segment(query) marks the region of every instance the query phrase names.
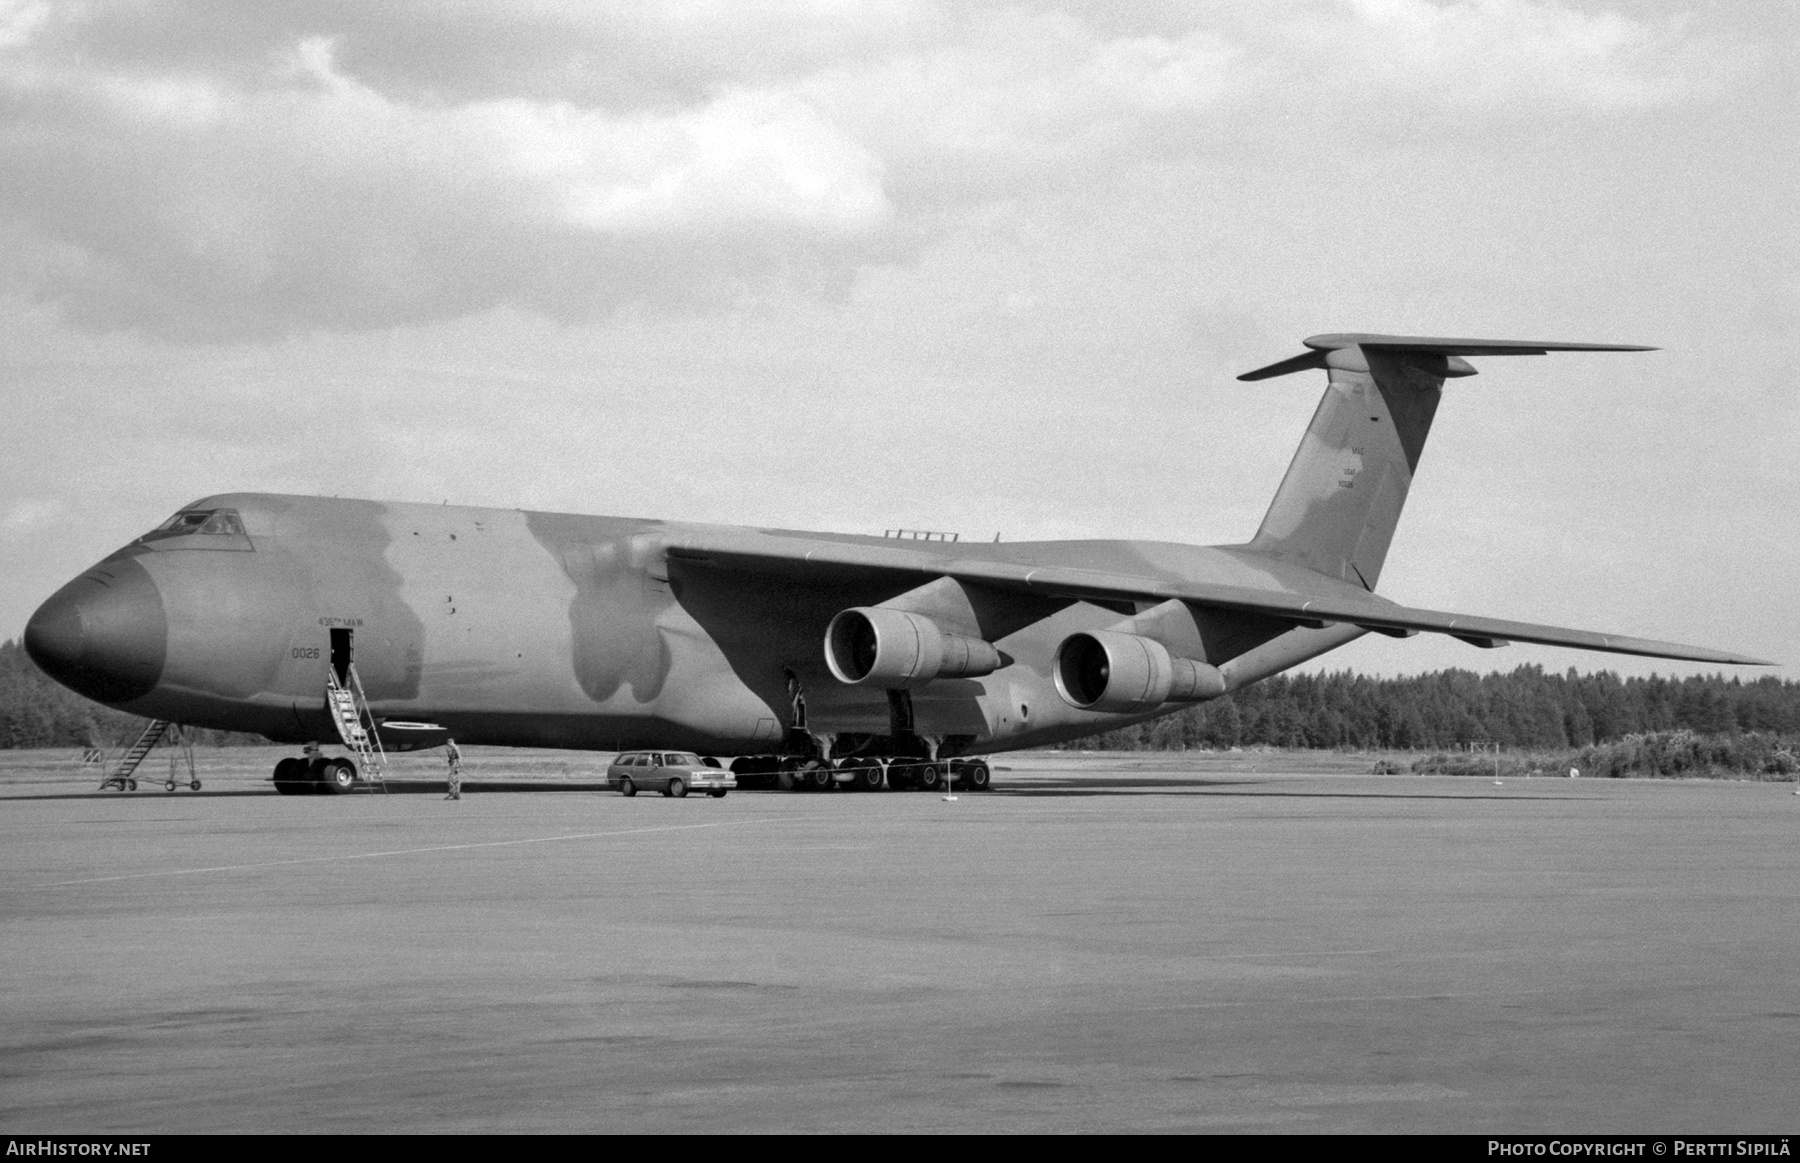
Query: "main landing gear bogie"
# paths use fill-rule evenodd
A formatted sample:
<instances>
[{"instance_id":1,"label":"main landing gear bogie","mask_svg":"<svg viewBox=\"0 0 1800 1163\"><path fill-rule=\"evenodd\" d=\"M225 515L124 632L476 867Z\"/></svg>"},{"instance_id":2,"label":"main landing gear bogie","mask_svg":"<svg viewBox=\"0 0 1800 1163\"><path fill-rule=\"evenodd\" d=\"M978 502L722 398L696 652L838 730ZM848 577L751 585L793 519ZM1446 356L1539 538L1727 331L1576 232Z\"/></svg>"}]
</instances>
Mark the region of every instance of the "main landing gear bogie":
<instances>
[{"instance_id":1,"label":"main landing gear bogie","mask_svg":"<svg viewBox=\"0 0 1800 1163\"><path fill-rule=\"evenodd\" d=\"M991 768L981 759L959 759L935 762L910 758L885 759L872 756L858 756L831 762L815 758L786 757L772 762L762 757L745 757L733 762L732 768L741 787L771 786L790 791L846 790L850 791L911 790L937 791L945 789L947 778L953 778L955 788L972 791L991 790Z\"/></svg>"}]
</instances>

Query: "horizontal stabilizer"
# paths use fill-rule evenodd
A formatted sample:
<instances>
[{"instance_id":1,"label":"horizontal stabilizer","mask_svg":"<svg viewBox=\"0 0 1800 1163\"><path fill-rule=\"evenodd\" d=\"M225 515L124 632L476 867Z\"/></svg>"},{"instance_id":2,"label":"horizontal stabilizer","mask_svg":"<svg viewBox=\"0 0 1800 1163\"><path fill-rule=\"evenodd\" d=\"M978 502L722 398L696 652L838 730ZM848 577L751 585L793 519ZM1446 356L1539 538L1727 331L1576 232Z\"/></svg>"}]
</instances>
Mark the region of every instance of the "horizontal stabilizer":
<instances>
[{"instance_id":1,"label":"horizontal stabilizer","mask_svg":"<svg viewBox=\"0 0 1800 1163\"><path fill-rule=\"evenodd\" d=\"M1413 353L1446 357L1520 355L1542 355L1554 351L1585 352L1637 352L1658 350L1651 346L1516 340L1501 340L1399 336L1368 333L1345 333L1313 336L1302 341L1311 351L1237 376L1240 381L1254 381L1282 376L1298 371L1325 368L1330 352L1352 347L1396 353Z\"/></svg>"}]
</instances>

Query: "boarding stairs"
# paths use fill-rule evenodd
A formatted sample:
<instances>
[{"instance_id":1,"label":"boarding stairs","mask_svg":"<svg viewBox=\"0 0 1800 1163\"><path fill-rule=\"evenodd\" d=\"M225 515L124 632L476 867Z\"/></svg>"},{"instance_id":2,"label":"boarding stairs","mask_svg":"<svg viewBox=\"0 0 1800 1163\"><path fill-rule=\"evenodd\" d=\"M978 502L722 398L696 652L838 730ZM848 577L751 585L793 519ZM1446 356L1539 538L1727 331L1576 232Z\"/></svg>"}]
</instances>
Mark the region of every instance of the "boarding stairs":
<instances>
[{"instance_id":1,"label":"boarding stairs","mask_svg":"<svg viewBox=\"0 0 1800 1163\"><path fill-rule=\"evenodd\" d=\"M351 664L345 668L345 676L341 681L335 668L328 669L326 698L328 709L343 744L357 755L358 770L362 779L372 787L378 785L385 794L388 790L385 778L386 756L355 665Z\"/></svg>"},{"instance_id":2,"label":"boarding stairs","mask_svg":"<svg viewBox=\"0 0 1800 1163\"><path fill-rule=\"evenodd\" d=\"M100 785L101 790L135 791L137 787L136 772L150 752L160 743L166 741L172 745L179 745L186 760L187 777L185 781L178 780L176 756L171 755L169 775L164 784L166 790L172 792L184 781L191 790L200 791L201 783L197 776L191 743L182 734L179 725L171 721L157 719L149 722L136 741L103 779Z\"/></svg>"}]
</instances>

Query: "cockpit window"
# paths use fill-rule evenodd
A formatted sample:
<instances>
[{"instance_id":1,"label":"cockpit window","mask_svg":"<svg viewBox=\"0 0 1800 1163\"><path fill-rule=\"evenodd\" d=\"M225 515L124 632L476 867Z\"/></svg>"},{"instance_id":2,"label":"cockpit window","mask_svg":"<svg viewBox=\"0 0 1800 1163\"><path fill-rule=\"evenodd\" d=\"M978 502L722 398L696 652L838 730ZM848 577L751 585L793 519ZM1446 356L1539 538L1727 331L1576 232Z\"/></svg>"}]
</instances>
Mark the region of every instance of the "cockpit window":
<instances>
[{"instance_id":1,"label":"cockpit window","mask_svg":"<svg viewBox=\"0 0 1800 1163\"><path fill-rule=\"evenodd\" d=\"M236 509L208 509L204 510L181 510L138 540L142 542L151 542L192 536L245 538L245 530Z\"/></svg>"},{"instance_id":2,"label":"cockpit window","mask_svg":"<svg viewBox=\"0 0 1800 1163\"><path fill-rule=\"evenodd\" d=\"M181 511L157 527L156 532L195 532L213 515L211 511Z\"/></svg>"}]
</instances>

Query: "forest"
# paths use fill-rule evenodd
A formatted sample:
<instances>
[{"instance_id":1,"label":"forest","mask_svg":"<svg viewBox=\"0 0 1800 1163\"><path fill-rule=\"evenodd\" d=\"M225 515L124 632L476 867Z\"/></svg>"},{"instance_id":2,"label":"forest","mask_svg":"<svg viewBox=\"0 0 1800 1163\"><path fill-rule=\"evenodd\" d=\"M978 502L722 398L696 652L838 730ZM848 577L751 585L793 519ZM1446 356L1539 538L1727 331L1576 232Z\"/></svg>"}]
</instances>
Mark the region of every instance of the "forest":
<instances>
[{"instance_id":1,"label":"forest","mask_svg":"<svg viewBox=\"0 0 1800 1163\"><path fill-rule=\"evenodd\" d=\"M1259 746L1354 750L1446 750L1477 742L1496 743L1506 750L1556 750L1582 747L1649 733L1685 731L1706 737L1744 734L1800 735L1800 683L1765 676L1748 681L1720 676L1624 678L1612 671L1552 673L1532 664L1510 670L1482 675L1458 669L1388 679L1343 672L1276 676L1232 695L1158 720L1105 733L1078 743L1082 748L1106 750L1173 750Z\"/></svg>"}]
</instances>

